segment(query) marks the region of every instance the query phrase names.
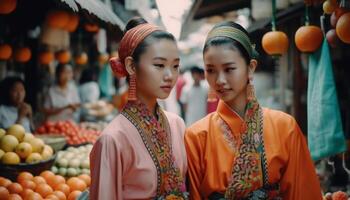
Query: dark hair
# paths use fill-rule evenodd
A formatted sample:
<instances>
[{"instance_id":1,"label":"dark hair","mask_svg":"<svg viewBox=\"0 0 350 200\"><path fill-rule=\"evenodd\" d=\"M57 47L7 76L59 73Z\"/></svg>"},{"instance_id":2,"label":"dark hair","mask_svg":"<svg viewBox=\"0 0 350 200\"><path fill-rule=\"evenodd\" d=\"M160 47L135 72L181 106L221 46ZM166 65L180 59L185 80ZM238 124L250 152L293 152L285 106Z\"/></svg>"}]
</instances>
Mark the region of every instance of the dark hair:
<instances>
[{"instance_id":1,"label":"dark hair","mask_svg":"<svg viewBox=\"0 0 350 200\"><path fill-rule=\"evenodd\" d=\"M70 64L66 63L67 64L58 64L55 71L55 76L57 84L59 82L59 78L60 74L64 71L65 67L69 66L70 68Z\"/></svg>"},{"instance_id":2,"label":"dark hair","mask_svg":"<svg viewBox=\"0 0 350 200\"><path fill-rule=\"evenodd\" d=\"M147 47L157 41L162 39L166 39L172 41L176 41L173 35L167 31L159 30L160 31L155 31L145 38L136 48L133 53L132 57L136 63L138 63L141 55L146 51ZM139 25L147 23L148 22L144 19L140 17L136 17L129 20L124 31L125 34L128 30L129 30Z\"/></svg>"},{"instance_id":3,"label":"dark hair","mask_svg":"<svg viewBox=\"0 0 350 200\"><path fill-rule=\"evenodd\" d=\"M193 73L197 73L200 74L204 73L204 70L201 68L197 66L193 66L193 68L192 66L190 70L192 74Z\"/></svg>"},{"instance_id":4,"label":"dark hair","mask_svg":"<svg viewBox=\"0 0 350 200\"><path fill-rule=\"evenodd\" d=\"M16 83L22 83L24 86L24 82L21 78L13 76L11 77L7 77L3 80L1 81L0 86L0 94L1 98L0 103L2 105L12 105L10 95L10 93L12 89Z\"/></svg>"},{"instance_id":5,"label":"dark hair","mask_svg":"<svg viewBox=\"0 0 350 200\"><path fill-rule=\"evenodd\" d=\"M98 69L89 67L84 70L83 71L80 78L80 84L83 84L88 82L97 81L97 79Z\"/></svg>"},{"instance_id":6,"label":"dark hair","mask_svg":"<svg viewBox=\"0 0 350 200\"><path fill-rule=\"evenodd\" d=\"M223 45L228 47L233 50L237 50L240 52L247 64L249 64L251 59L248 52L247 51L240 43L233 39L227 37L223 37L217 36L219 37L214 37L207 40L204 46L203 53L204 54L210 46L221 46ZM218 24L214 26L212 30L223 26L229 26L240 30L244 33L249 37L249 35L247 31L240 25L234 22L230 21L226 21Z\"/></svg>"}]
</instances>

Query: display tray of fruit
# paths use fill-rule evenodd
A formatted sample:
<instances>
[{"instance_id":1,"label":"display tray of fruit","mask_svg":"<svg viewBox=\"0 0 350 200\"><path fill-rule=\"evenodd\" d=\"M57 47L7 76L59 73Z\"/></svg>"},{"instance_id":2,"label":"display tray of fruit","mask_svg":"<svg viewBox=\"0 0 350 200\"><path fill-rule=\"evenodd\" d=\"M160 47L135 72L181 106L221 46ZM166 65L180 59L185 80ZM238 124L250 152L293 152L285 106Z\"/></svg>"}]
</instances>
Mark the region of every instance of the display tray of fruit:
<instances>
[{"instance_id":1,"label":"display tray of fruit","mask_svg":"<svg viewBox=\"0 0 350 200\"><path fill-rule=\"evenodd\" d=\"M67 143L67 145L79 145L88 143L92 143L93 144L97 139L100 134L100 131L92 130L88 130L79 126L79 125L71 121L64 121L52 122L48 121L43 124L39 127L37 128L36 133L37 134L42 135L40 134L53 135L60 135L65 136Z\"/></svg>"},{"instance_id":2,"label":"display tray of fruit","mask_svg":"<svg viewBox=\"0 0 350 200\"><path fill-rule=\"evenodd\" d=\"M39 174L40 172L51 168L55 160L56 156L52 147L44 143L42 139L36 137L30 133L26 133L24 127L18 124L14 124L5 131L4 129L0 129L0 176L9 177L7 178L14 179L21 171L29 171L34 174Z\"/></svg>"},{"instance_id":3,"label":"display tray of fruit","mask_svg":"<svg viewBox=\"0 0 350 200\"><path fill-rule=\"evenodd\" d=\"M55 163L51 170L52 171L56 174L67 177L73 177L82 174L90 174L90 168L89 155L93 146L90 144L88 144L83 146L77 147L69 147L65 150L63 151L59 151L57 154L57 158Z\"/></svg>"},{"instance_id":4,"label":"display tray of fruit","mask_svg":"<svg viewBox=\"0 0 350 200\"><path fill-rule=\"evenodd\" d=\"M70 178L66 180L63 176L57 175L50 171L43 171L38 175L34 175L29 172L22 172L17 176L15 180L10 180L4 177L0 177L0 199L53 199L57 199L76 200L80 194L90 186L91 182L91 177L85 174L75 177Z\"/></svg>"}]
</instances>

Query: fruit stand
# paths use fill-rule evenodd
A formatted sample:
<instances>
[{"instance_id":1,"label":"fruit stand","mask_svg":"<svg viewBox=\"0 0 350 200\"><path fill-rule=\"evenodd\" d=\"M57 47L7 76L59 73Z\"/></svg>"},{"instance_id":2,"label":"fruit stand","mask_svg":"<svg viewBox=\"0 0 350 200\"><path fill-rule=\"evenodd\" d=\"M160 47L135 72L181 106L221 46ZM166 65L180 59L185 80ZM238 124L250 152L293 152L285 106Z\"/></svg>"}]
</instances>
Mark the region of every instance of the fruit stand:
<instances>
[{"instance_id":1,"label":"fruit stand","mask_svg":"<svg viewBox=\"0 0 350 200\"><path fill-rule=\"evenodd\" d=\"M48 121L38 128L35 134L27 133L21 125L15 124L10 127L6 130L0 128L0 200L5 199L66 199L70 200L75 199L88 188L91 182L90 171L89 154L101 130L106 124L87 123L77 124L67 121L53 123Z\"/></svg>"}]
</instances>

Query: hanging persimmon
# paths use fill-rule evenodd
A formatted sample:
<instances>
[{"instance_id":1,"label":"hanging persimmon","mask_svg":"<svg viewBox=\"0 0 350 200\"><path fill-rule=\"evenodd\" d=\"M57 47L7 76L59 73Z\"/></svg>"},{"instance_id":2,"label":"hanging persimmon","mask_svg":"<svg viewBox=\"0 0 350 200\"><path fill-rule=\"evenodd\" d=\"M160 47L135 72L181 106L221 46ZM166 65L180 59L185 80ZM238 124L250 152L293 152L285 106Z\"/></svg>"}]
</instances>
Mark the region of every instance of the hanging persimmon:
<instances>
[{"instance_id":1,"label":"hanging persimmon","mask_svg":"<svg viewBox=\"0 0 350 200\"><path fill-rule=\"evenodd\" d=\"M345 43L350 44L350 12L343 14L338 20L336 27L336 32L340 40L344 42Z\"/></svg>"},{"instance_id":2,"label":"hanging persimmon","mask_svg":"<svg viewBox=\"0 0 350 200\"><path fill-rule=\"evenodd\" d=\"M323 5L323 9L324 13L329 14L330 14L335 11L335 10L338 6L336 2L328 0L324 2Z\"/></svg>"},{"instance_id":3,"label":"hanging persimmon","mask_svg":"<svg viewBox=\"0 0 350 200\"><path fill-rule=\"evenodd\" d=\"M319 48L320 47L323 40L323 34L322 30L318 27L313 25L306 25L301 27L296 31L295 38L295 43L298 49L303 52L308 53L312 52Z\"/></svg>"},{"instance_id":4,"label":"hanging persimmon","mask_svg":"<svg viewBox=\"0 0 350 200\"><path fill-rule=\"evenodd\" d=\"M59 63L64 64L68 63L71 59L71 53L67 50L61 50L63 51L58 51L60 52L56 53L56 59Z\"/></svg>"},{"instance_id":5,"label":"hanging persimmon","mask_svg":"<svg viewBox=\"0 0 350 200\"><path fill-rule=\"evenodd\" d=\"M1 46L0 44L0 60L6 60L10 58L12 54L12 47L10 45L6 44L2 44Z\"/></svg>"},{"instance_id":6,"label":"hanging persimmon","mask_svg":"<svg viewBox=\"0 0 350 200\"><path fill-rule=\"evenodd\" d=\"M16 49L14 55L14 57L15 61L23 63L29 61L31 58L31 50L27 47L23 47Z\"/></svg>"},{"instance_id":7,"label":"hanging persimmon","mask_svg":"<svg viewBox=\"0 0 350 200\"><path fill-rule=\"evenodd\" d=\"M287 35L283 32L279 31L270 31L265 34L262 39L262 46L266 53L270 55L281 55L287 51L289 43Z\"/></svg>"},{"instance_id":8,"label":"hanging persimmon","mask_svg":"<svg viewBox=\"0 0 350 200\"><path fill-rule=\"evenodd\" d=\"M17 5L17 0L1 0L0 3L0 14L8 14L14 11Z\"/></svg>"},{"instance_id":9,"label":"hanging persimmon","mask_svg":"<svg viewBox=\"0 0 350 200\"><path fill-rule=\"evenodd\" d=\"M75 62L77 65L85 65L87 63L88 59L88 57L86 53L84 52L80 53L77 57L76 55Z\"/></svg>"},{"instance_id":10,"label":"hanging persimmon","mask_svg":"<svg viewBox=\"0 0 350 200\"><path fill-rule=\"evenodd\" d=\"M39 63L43 65L47 65L51 63L54 59L55 58L54 54L50 51L43 51L45 52L41 52L39 55Z\"/></svg>"},{"instance_id":11,"label":"hanging persimmon","mask_svg":"<svg viewBox=\"0 0 350 200\"><path fill-rule=\"evenodd\" d=\"M70 32L74 32L77 28L79 24L79 16L76 14L70 14L69 16L69 20L64 29Z\"/></svg>"},{"instance_id":12,"label":"hanging persimmon","mask_svg":"<svg viewBox=\"0 0 350 200\"><path fill-rule=\"evenodd\" d=\"M70 17L68 13L64 11L60 10L56 10L48 13L47 18L47 22L49 26L53 28L57 28L61 29L65 27L69 21L70 19Z\"/></svg>"},{"instance_id":13,"label":"hanging persimmon","mask_svg":"<svg viewBox=\"0 0 350 200\"><path fill-rule=\"evenodd\" d=\"M85 24L84 28L85 28L86 31L96 33L94 32L98 32L99 28L99 26L95 24Z\"/></svg>"}]
</instances>

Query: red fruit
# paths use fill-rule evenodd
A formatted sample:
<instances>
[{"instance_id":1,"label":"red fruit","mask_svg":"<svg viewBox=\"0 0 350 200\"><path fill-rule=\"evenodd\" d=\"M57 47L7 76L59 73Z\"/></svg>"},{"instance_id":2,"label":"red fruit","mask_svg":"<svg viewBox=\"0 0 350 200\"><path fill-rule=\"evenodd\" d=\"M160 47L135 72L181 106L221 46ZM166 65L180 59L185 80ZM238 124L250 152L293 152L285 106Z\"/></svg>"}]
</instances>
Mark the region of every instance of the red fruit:
<instances>
[{"instance_id":1,"label":"red fruit","mask_svg":"<svg viewBox=\"0 0 350 200\"><path fill-rule=\"evenodd\" d=\"M348 198L348 196L345 192L339 191L335 192L332 194L332 199L335 200L347 200Z\"/></svg>"}]
</instances>

